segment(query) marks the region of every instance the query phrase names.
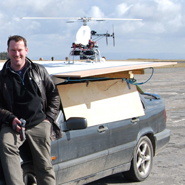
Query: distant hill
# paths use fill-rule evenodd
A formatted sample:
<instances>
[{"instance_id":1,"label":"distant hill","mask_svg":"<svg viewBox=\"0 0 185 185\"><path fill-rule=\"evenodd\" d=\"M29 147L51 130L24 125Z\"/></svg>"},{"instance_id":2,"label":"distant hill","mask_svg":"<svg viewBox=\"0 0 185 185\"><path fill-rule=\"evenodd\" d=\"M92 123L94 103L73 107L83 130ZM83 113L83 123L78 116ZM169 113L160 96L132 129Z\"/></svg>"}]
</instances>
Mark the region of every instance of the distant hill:
<instances>
[{"instance_id":1,"label":"distant hill","mask_svg":"<svg viewBox=\"0 0 185 185\"><path fill-rule=\"evenodd\" d=\"M0 60L4 60L8 59L8 53L6 52L0 52Z\"/></svg>"}]
</instances>

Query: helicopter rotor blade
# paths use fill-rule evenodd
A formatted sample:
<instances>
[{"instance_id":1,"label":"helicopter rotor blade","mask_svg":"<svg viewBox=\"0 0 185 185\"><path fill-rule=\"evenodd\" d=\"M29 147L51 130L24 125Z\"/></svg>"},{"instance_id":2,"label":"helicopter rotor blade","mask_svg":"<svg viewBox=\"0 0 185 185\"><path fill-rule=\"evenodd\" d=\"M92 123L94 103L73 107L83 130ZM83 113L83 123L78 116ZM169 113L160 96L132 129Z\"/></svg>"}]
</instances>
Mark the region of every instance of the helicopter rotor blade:
<instances>
[{"instance_id":1,"label":"helicopter rotor blade","mask_svg":"<svg viewBox=\"0 0 185 185\"><path fill-rule=\"evenodd\" d=\"M68 19L81 20L81 17L22 17L19 19Z\"/></svg>"},{"instance_id":2,"label":"helicopter rotor blade","mask_svg":"<svg viewBox=\"0 0 185 185\"><path fill-rule=\"evenodd\" d=\"M113 27L113 35L112 33L113 39L113 46L115 46L115 35L114 28L114 24Z\"/></svg>"},{"instance_id":3,"label":"helicopter rotor blade","mask_svg":"<svg viewBox=\"0 0 185 185\"><path fill-rule=\"evenodd\" d=\"M106 45L108 45L108 32L107 30L106 37Z\"/></svg>"},{"instance_id":4,"label":"helicopter rotor blade","mask_svg":"<svg viewBox=\"0 0 185 185\"><path fill-rule=\"evenodd\" d=\"M74 23L76 21L66 21L66 23Z\"/></svg>"},{"instance_id":5,"label":"helicopter rotor blade","mask_svg":"<svg viewBox=\"0 0 185 185\"><path fill-rule=\"evenodd\" d=\"M112 20L121 20L124 21L122 20L128 21L126 20L131 21L142 21L142 19L136 19L122 18L91 18L91 20L101 21Z\"/></svg>"},{"instance_id":6,"label":"helicopter rotor blade","mask_svg":"<svg viewBox=\"0 0 185 185\"><path fill-rule=\"evenodd\" d=\"M120 20L124 21L122 20L128 21L126 20L131 21L140 21L143 19L137 19L121 18L100 18L84 17L22 17L19 19L68 19L72 20L70 19L75 20L89 21L92 20L100 21L113 20Z\"/></svg>"},{"instance_id":7,"label":"helicopter rotor blade","mask_svg":"<svg viewBox=\"0 0 185 185\"><path fill-rule=\"evenodd\" d=\"M90 17L22 17L19 19L35 19L40 20L38 19L43 20L48 20L46 19L55 20L53 19L57 20L62 19L60 20L64 19L67 20L65 19L72 20L77 20L82 21L84 26L86 26L88 21L92 20L91 19Z\"/></svg>"},{"instance_id":8,"label":"helicopter rotor blade","mask_svg":"<svg viewBox=\"0 0 185 185\"><path fill-rule=\"evenodd\" d=\"M22 17L19 19L39 19L37 20L42 19L44 20L48 19L52 20L57 19L59 20L60 19L77 20L82 21L84 26L87 26L87 22L91 21L89 20L102 21L110 20L117 21L115 20L128 21L140 21L143 19L130 19L126 18L128 19L124 18L100 18L84 17Z\"/></svg>"},{"instance_id":9,"label":"helicopter rotor blade","mask_svg":"<svg viewBox=\"0 0 185 185\"><path fill-rule=\"evenodd\" d=\"M115 46L115 34L113 32L113 46Z\"/></svg>"}]
</instances>

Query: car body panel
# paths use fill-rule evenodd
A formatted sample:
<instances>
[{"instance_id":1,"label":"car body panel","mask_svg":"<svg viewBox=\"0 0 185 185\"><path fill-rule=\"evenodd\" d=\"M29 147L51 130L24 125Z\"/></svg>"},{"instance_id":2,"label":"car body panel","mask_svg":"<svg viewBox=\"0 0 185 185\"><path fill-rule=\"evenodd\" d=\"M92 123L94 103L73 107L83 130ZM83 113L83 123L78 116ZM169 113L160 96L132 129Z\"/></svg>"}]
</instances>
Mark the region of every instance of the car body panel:
<instances>
[{"instance_id":1,"label":"car body panel","mask_svg":"<svg viewBox=\"0 0 185 185\"><path fill-rule=\"evenodd\" d=\"M107 158L105 169L108 169L116 166L119 165L130 162L132 157L133 152L136 144L136 138L138 131L138 125L131 122L131 119L126 119L128 120L124 120L111 123L107 124L109 125L110 132L109 141L107 142L109 146L109 154Z\"/></svg>"},{"instance_id":2,"label":"car body panel","mask_svg":"<svg viewBox=\"0 0 185 185\"><path fill-rule=\"evenodd\" d=\"M167 129L163 130L164 131L158 133L154 135L155 139L156 148L155 149L156 154L158 154L163 148L164 150L164 147L168 144L170 140L170 136L171 132L169 129Z\"/></svg>"},{"instance_id":3,"label":"car body panel","mask_svg":"<svg viewBox=\"0 0 185 185\"><path fill-rule=\"evenodd\" d=\"M108 155L108 145L106 144L109 136L109 129L103 132L99 132L98 130L103 127L109 128L105 125L99 125L87 128L83 130L73 131L68 131L63 133L63 138L57 140L58 145L57 149L53 149L51 151L58 150L58 160L56 165L59 167L54 167L58 170L57 173L57 182L63 182L63 183L99 172L103 170L105 165L106 159Z\"/></svg>"}]
</instances>

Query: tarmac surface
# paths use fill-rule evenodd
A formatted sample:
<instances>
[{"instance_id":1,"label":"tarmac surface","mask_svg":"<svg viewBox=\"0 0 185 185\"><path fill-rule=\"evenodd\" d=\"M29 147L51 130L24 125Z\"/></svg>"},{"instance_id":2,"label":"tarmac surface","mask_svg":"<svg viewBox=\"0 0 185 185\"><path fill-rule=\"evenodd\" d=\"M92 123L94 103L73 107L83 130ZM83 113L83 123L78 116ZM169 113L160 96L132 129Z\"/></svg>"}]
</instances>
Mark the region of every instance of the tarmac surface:
<instances>
[{"instance_id":1,"label":"tarmac surface","mask_svg":"<svg viewBox=\"0 0 185 185\"><path fill-rule=\"evenodd\" d=\"M145 181L141 182L131 182L127 180L120 174L113 175L97 181L87 184L90 185L126 185L130 184L135 185L185 185L185 67L172 67L170 68L155 68L153 76L147 83L140 86L145 92L150 92L158 94L162 97L165 103L167 112L167 128L171 130L171 136L169 144L165 148L161 153L154 157L153 168L151 173L149 177ZM151 71L150 69L146 69L144 75L134 75L138 83L145 81L150 77Z\"/></svg>"}]
</instances>

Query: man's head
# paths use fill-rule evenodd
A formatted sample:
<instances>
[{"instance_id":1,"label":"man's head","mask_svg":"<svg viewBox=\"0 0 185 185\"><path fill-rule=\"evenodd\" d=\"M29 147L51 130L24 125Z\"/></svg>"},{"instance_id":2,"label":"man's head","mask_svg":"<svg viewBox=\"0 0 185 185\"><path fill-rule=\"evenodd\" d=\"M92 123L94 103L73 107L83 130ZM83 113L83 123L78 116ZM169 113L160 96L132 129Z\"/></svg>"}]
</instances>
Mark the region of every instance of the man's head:
<instances>
[{"instance_id":1,"label":"man's head","mask_svg":"<svg viewBox=\"0 0 185 185\"><path fill-rule=\"evenodd\" d=\"M15 42L22 41L24 42L25 48L27 48L27 42L25 38L21 36L17 35L13 35L15 36L11 36L8 38L7 45L9 49L10 41L14 40Z\"/></svg>"},{"instance_id":2,"label":"man's head","mask_svg":"<svg viewBox=\"0 0 185 185\"><path fill-rule=\"evenodd\" d=\"M20 70L25 66L25 62L26 56L28 52L27 43L26 39L24 37L17 35L13 35L15 36L10 36L7 42L8 47L7 52L8 50L8 54L10 58L11 63L11 67L16 71Z\"/></svg>"}]
</instances>

